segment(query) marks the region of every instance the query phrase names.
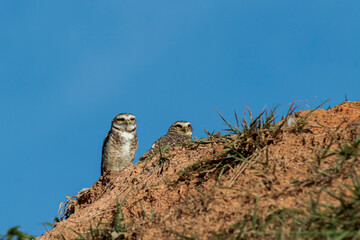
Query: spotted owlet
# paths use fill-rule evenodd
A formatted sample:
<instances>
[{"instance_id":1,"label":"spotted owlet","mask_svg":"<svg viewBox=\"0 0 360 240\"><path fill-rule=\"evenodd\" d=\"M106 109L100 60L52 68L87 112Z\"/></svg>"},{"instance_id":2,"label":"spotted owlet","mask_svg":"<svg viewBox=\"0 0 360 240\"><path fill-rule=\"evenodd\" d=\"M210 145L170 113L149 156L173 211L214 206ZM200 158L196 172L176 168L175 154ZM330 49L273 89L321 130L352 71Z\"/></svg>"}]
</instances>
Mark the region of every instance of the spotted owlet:
<instances>
[{"instance_id":1,"label":"spotted owlet","mask_svg":"<svg viewBox=\"0 0 360 240\"><path fill-rule=\"evenodd\" d=\"M102 153L101 170L101 176L107 171L113 170L117 171L121 170L130 164L134 160L135 156L138 146L138 140L136 132L137 124L136 117L129 113L120 113L113 119L109 133L106 136L103 143Z\"/></svg>"},{"instance_id":2,"label":"spotted owlet","mask_svg":"<svg viewBox=\"0 0 360 240\"><path fill-rule=\"evenodd\" d=\"M150 157L150 158L155 154L167 147L171 147L176 145L190 141L192 137L192 133L193 129L191 124L189 122L183 121L177 121L171 125L166 135L163 136L156 140L154 144L152 145L151 149L146 152L138 161L142 161Z\"/></svg>"}]
</instances>

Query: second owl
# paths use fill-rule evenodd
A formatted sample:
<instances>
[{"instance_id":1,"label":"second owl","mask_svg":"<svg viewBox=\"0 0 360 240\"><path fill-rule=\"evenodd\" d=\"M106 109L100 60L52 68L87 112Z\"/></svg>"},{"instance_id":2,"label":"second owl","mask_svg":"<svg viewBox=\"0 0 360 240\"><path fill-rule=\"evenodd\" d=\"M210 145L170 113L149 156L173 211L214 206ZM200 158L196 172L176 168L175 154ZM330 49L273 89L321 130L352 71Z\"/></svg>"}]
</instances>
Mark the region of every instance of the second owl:
<instances>
[{"instance_id":1,"label":"second owl","mask_svg":"<svg viewBox=\"0 0 360 240\"><path fill-rule=\"evenodd\" d=\"M191 124L189 122L185 121L177 121L171 125L166 135L163 136L156 140L154 144L152 145L151 149L146 152L140 159L139 157L139 161L143 161L146 159L150 158L156 153L157 153L167 147L171 147L180 144L190 141L191 141L192 137L192 133L193 129Z\"/></svg>"}]
</instances>

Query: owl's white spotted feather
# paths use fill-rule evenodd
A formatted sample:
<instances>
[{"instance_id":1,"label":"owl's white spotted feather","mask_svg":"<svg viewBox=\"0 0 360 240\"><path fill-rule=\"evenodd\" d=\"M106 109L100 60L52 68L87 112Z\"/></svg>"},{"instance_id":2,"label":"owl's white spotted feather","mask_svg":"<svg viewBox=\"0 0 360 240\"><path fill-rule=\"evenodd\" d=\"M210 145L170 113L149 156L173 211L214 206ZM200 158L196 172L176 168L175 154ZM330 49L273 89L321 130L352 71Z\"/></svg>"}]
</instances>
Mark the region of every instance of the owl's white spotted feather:
<instances>
[{"instance_id":1,"label":"owl's white spotted feather","mask_svg":"<svg viewBox=\"0 0 360 240\"><path fill-rule=\"evenodd\" d=\"M134 115L127 113L118 114L113 120L110 131L105 138L103 145L102 153L101 172L102 176L106 171L119 171L131 164L132 161L134 160L138 145L138 139L136 133L136 119Z\"/></svg>"}]
</instances>

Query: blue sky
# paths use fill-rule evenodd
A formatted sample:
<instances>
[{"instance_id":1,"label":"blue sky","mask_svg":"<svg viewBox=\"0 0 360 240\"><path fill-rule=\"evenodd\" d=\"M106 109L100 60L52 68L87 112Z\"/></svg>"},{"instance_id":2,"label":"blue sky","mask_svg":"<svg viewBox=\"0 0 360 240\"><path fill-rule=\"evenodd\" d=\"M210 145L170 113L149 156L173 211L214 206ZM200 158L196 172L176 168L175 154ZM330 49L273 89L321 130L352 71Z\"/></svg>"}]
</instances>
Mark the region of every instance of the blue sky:
<instances>
[{"instance_id":1,"label":"blue sky","mask_svg":"<svg viewBox=\"0 0 360 240\"><path fill-rule=\"evenodd\" d=\"M333 106L342 102L346 93L349 100L360 100L360 2L323 0L301 1L278 0L229 1L156 1L44 1L35 0L31 1L0 1L0 103L1 109L0 126L0 170L1 196L0 233L5 233L8 228L19 225L23 231L39 236L45 231L41 222L52 222L57 213L59 203L66 200L65 196L75 195L81 188L90 186L99 178L102 142L115 115L122 112L131 112L137 116L139 147L136 159L146 151L158 137L166 133L169 126L176 120L188 120L194 125L194 136L204 137L203 126L210 131L223 129L222 121L214 110L214 107L232 122L234 110L242 114L247 104L256 114L266 105L270 107L280 104L280 109L285 109L293 99L304 108L315 107L328 98L332 98L329 104Z\"/></svg>"}]
</instances>

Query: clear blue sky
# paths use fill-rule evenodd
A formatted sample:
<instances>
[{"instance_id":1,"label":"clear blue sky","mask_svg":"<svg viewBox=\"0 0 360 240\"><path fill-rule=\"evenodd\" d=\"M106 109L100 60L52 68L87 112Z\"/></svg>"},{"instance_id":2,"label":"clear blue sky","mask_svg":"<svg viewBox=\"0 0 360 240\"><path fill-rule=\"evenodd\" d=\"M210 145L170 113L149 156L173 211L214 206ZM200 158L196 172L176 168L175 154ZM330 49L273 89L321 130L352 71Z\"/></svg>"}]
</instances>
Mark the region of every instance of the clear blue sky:
<instances>
[{"instance_id":1,"label":"clear blue sky","mask_svg":"<svg viewBox=\"0 0 360 240\"><path fill-rule=\"evenodd\" d=\"M242 113L247 103L257 114L265 104L270 107L280 103L282 110L296 97L298 103L305 103L311 108L331 97L330 106L342 103L346 92L349 100L360 100L360 1L311 0L307 1L270 0L204 1L185 0L179 1L54 1L50 0L16 1L0 1L0 103L1 109L0 126L0 181L1 185L0 210L0 234L15 225L20 225L22 231L40 236L44 231L42 222L52 222L57 213L59 203L66 200L65 196L75 195L81 188L90 186L99 178L102 142L109 128L112 117L121 112L131 112L137 116L139 144L137 158L141 156L157 138L166 132L171 123L177 120L187 120L193 124L195 137L204 137L203 126L211 131L223 129L222 121L213 108L217 109L233 122L233 110Z\"/></svg>"}]
</instances>

